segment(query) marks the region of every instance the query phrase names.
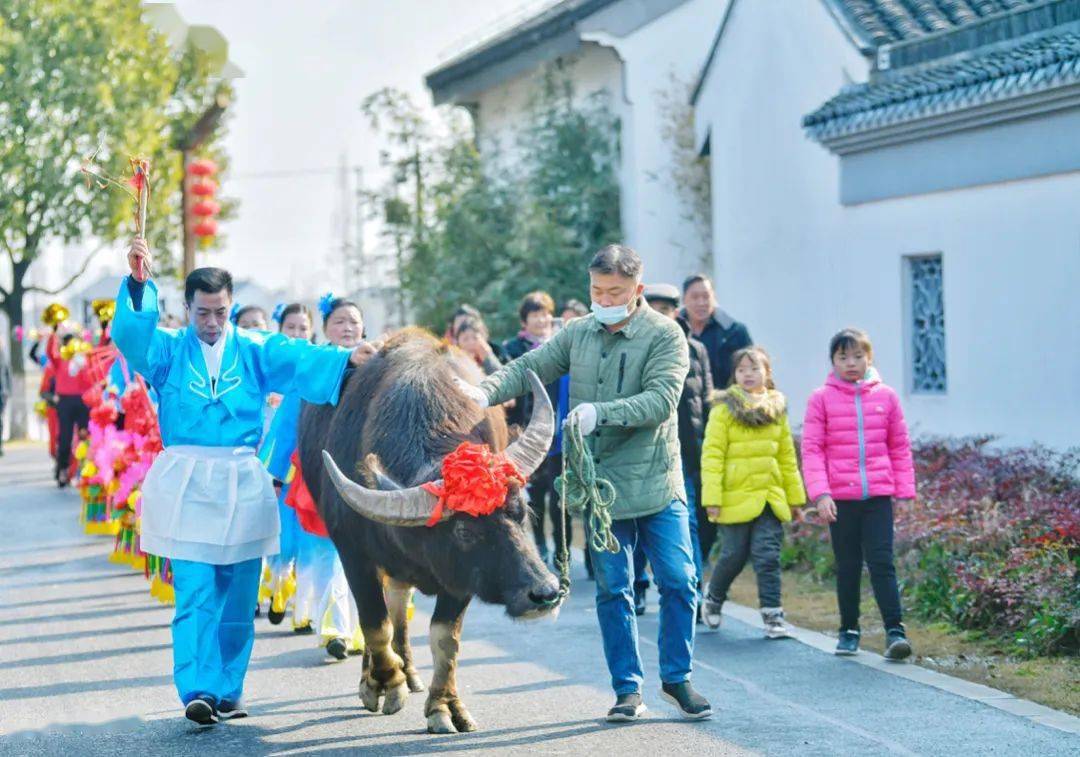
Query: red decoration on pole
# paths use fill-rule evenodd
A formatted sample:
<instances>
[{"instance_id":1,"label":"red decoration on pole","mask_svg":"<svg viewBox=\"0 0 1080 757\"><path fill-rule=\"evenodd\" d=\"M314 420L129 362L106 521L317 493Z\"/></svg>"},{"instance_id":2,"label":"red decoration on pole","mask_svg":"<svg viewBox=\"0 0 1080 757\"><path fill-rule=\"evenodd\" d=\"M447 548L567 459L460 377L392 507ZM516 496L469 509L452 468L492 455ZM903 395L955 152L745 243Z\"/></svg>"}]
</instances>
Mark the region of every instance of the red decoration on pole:
<instances>
[{"instance_id":1,"label":"red decoration on pole","mask_svg":"<svg viewBox=\"0 0 1080 757\"><path fill-rule=\"evenodd\" d=\"M211 237L217 234L218 229L218 225L216 221L209 218L200 222L193 227L193 231L197 236L204 237Z\"/></svg>"},{"instance_id":2,"label":"red decoration on pole","mask_svg":"<svg viewBox=\"0 0 1080 757\"><path fill-rule=\"evenodd\" d=\"M204 180L193 184L191 188L192 193L201 197L211 197L216 193L217 185L213 180Z\"/></svg>"},{"instance_id":3,"label":"red decoration on pole","mask_svg":"<svg viewBox=\"0 0 1080 757\"><path fill-rule=\"evenodd\" d=\"M215 163L209 159L204 158L198 159L191 162L188 167L188 173L193 176L206 177L215 175L218 169Z\"/></svg>"},{"instance_id":4,"label":"red decoration on pole","mask_svg":"<svg viewBox=\"0 0 1080 757\"><path fill-rule=\"evenodd\" d=\"M201 200L192 207L192 213L197 216L204 216L208 217L217 215L220 211L220 205L216 202L212 200Z\"/></svg>"}]
</instances>

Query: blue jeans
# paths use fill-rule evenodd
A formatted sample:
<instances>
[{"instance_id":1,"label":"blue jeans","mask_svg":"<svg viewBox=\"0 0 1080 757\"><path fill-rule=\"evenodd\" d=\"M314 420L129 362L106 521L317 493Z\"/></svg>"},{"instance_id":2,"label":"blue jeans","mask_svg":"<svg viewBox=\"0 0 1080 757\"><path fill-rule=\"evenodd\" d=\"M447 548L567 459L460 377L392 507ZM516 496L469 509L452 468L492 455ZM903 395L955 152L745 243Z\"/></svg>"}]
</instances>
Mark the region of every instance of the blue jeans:
<instances>
[{"instance_id":1,"label":"blue jeans","mask_svg":"<svg viewBox=\"0 0 1080 757\"><path fill-rule=\"evenodd\" d=\"M703 561L698 533L697 509L697 494L694 481L694 477L686 473L684 468L684 482L687 495L687 505L694 562L697 574L696 584L700 589L703 578ZM634 590L643 591L649 587L650 581L647 572L647 558L640 540L634 550Z\"/></svg>"},{"instance_id":2,"label":"blue jeans","mask_svg":"<svg viewBox=\"0 0 1080 757\"><path fill-rule=\"evenodd\" d=\"M254 611L257 599L261 557L235 564L219 565L180 560L172 560L176 606L172 627L174 663L174 680L179 696L185 705L198 696L211 698L216 702L239 702L255 636Z\"/></svg>"},{"instance_id":3,"label":"blue jeans","mask_svg":"<svg viewBox=\"0 0 1080 757\"><path fill-rule=\"evenodd\" d=\"M642 665L638 645L638 629L633 603L633 554L636 544L642 544L659 590L660 604L658 640L661 681L665 683L679 683L690 679L697 599L696 580L687 506L682 502L674 499L664 510L647 517L614 521L611 529L621 545L617 553L592 551L597 590L596 605L607 664L612 677L612 686L617 695L640 691L643 683Z\"/></svg>"}]
</instances>

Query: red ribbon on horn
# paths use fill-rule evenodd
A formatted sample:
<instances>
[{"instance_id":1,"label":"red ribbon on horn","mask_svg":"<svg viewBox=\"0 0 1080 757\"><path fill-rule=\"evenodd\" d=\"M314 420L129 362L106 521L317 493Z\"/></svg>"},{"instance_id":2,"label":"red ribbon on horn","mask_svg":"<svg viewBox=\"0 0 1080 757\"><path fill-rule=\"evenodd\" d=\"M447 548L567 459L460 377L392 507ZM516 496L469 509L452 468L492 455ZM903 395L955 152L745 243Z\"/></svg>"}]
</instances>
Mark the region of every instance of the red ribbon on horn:
<instances>
[{"instance_id":1,"label":"red ribbon on horn","mask_svg":"<svg viewBox=\"0 0 1080 757\"><path fill-rule=\"evenodd\" d=\"M490 514L504 505L510 483L525 484L525 479L511 461L502 453L495 453L487 445L464 442L442 460L442 482L432 482L421 485L424 490L437 497L438 501L431 518L426 525L431 527L440 522L444 508L476 517Z\"/></svg>"}]
</instances>

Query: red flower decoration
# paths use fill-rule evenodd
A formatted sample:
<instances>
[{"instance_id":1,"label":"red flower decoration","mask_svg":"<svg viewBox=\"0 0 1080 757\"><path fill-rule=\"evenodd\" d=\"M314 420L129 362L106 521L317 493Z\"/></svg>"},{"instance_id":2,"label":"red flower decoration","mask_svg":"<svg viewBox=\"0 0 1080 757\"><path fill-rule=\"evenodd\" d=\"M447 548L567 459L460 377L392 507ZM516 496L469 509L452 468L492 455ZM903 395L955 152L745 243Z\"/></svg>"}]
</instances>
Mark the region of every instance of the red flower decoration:
<instances>
[{"instance_id":1,"label":"red flower decoration","mask_svg":"<svg viewBox=\"0 0 1080 757\"><path fill-rule=\"evenodd\" d=\"M442 484L434 482L421 485L424 489L438 498L438 503L427 526L435 526L440 520L444 508L478 517L490 514L504 505L510 482L524 485L525 479L510 460L502 453L495 453L486 445L464 442L442 461Z\"/></svg>"},{"instance_id":2,"label":"red flower decoration","mask_svg":"<svg viewBox=\"0 0 1080 757\"><path fill-rule=\"evenodd\" d=\"M103 403L96 406L90 413L90 420L100 426L105 426L114 424L118 417L118 413L115 407L110 403Z\"/></svg>"}]
</instances>

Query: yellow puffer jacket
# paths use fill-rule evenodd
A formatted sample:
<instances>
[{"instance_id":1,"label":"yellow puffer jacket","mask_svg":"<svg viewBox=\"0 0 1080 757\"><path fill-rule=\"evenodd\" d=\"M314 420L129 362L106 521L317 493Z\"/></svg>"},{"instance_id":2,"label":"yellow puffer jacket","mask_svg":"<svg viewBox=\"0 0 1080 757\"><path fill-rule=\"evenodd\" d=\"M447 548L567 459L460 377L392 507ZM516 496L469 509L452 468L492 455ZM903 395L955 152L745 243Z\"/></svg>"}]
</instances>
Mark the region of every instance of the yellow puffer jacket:
<instances>
[{"instance_id":1,"label":"yellow puffer jacket","mask_svg":"<svg viewBox=\"0 0 1080 757\"><path fill-rule=\"evenodd\" d=\"M786 412L786 400L779 391L769 389L764 399L753 399L737 386L716 395L706 428L702 461L702 506L720 509L719 517L710 516L710 521L722 524L747 523L761 514L767 502L782 523L792 519L791 507L806 504L805 490L798 470L796 456Z\"/></svg>"}]
</instances>

